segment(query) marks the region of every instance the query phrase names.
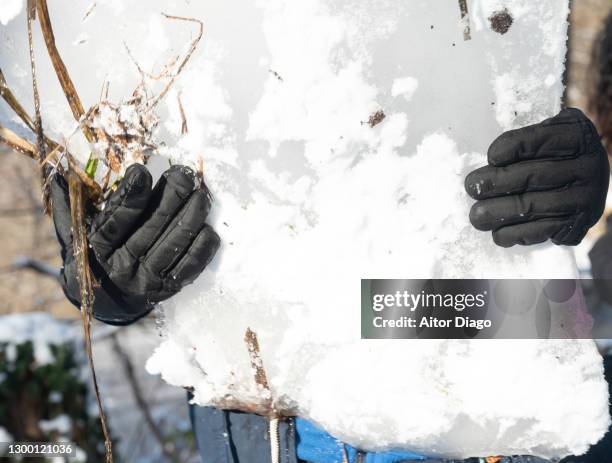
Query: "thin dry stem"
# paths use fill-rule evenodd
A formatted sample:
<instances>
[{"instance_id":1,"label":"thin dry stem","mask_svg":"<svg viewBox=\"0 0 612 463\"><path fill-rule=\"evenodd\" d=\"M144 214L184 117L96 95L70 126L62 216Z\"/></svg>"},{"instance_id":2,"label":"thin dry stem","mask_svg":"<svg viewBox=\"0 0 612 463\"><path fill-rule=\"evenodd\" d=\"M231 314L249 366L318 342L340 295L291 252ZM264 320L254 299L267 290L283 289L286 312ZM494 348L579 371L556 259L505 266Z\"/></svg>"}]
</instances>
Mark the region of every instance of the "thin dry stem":
<instances>
[{"instance_id":1,"label":"thin dry stem","mask_svg":"<svg viewBox=\"0 0 612 463\"><path fill-rule=\"evenodd\" d=\"M67 156L69 167L87 188L89 197L95 202L96 202L102 199L104 194L100 185L85 172L74 160L70 154L67 150L64 151Z\"/></svg>"},{"instance_id":2,"label":"thin dry stem","mask_svg":"<svg viewBox=\"0 0 612 463\"><path fill-rule=\"evenodd\" d=\"M68 174L68 180L73 236L73 252L77 266L77 276L80 288L81 310L81 315L84 334L85 347L92 376L95 394L100 416L101 425L105 440L106 458L107 463L113 463L112 446L109 432L107 428L107 422L103 406L102 406L93 357L91 338L91 320L93 312L94 294L94 279L90 269L87 236L85 224L85 197L81 180L70 170Z\"/></svg>"},{"instance_id":3,"label":"thin dry stem","mask_svg":"<svg viewBox=\"0 0 612 463\"><path fill-rule=\"evenodd\" d=\"M228 410L236 410L268 417L272 416L283 417L290 417L295 416L296 412L295 410L274 410L272 414L269 404L253 403L248 403L241 401L230 395L224 397L213 401L212 405L219 409Z\"/></svg>"},{"instance_id":4,"label":"thin dry stem","mask_svg":"<svg viewBox=\"0 0 612 463\"><path fill-rule=\"evenodd\" d=\"M255 383L267 394L267 399L265 403L260 406L268 412L264 414L270 418L276 418L280 416L274 405L273 397L270 389L268 380L261 356L257 334L249 328L247 328L244 339L247 346L251 364L254 374Z\"/></svg>"},{"instance_id":5,"label":"thin dry stem","mask_svg":"<svg viewBox=\"0 0 612 463\"><path fill-rule=\"evenodd\" d=\"M35 124L34 123L21 104L20 104L15 96L8 86L1 68L0 69L0 95L27 126L34 132L36 132Z\"/></svg>"},{"instance_id":6,"label":"thin dry stem","mask_svg":"<svg viewBox=\"0 0 612 463\"><path fill-rule=\"evenodd\" d=\"M165 65L157 75L147 72L142 68L136 59L133 55L127 43L123 42L124 46L129 57L137 69L140 74L143 81L146 77L152 80L159 80L167 77L170 72L171 67L174 66L180 57L181 56L176 56Z\"/></svg>"},{"instance_id":7,"label":"thin dry stem","mask_svg":"<svg viewBox=\"0 0 612 463\"><path fill-rule=\"evenodd\" d=\"M461 19L464 23L463 37L465 41L470 40L471 38L471 30L469 18L469 13L468 9L467 0L459 0L459 6L461 15Z\"/></svg>"},{"instance_id":8,"label":"thin dry stem","mask_svg":"<svg viewBox=\"0 0 612 463\"><path fill-rule=\"evenodd\" d=\"M0 70L0 95L15 113L33 133L37 132L34 122L30 116L14 95L7 83L1 69ZM58 144L49 138L43 133L43 136L48 148L53 150L57 148Z\"/></svg>"},{"instance_id":9,"label":"thin dry stem","mask_svg":"<svg viewBox=\"0 0 612 463\"><path fill-rule=\"evenodd\" d=\"M47 49L54 68L74 117L77 121L80 121L85 112L83 106L65 65L61 57L57 48L49 14L46 0L34 0L37 5L37 11L42 32ZM95 142L95 136L86 125L81 127L85 136L90 143Z\"/></svg>"},{"instance_id":10,"label":"thin dry stem","mask_svg":"<svg viewBox=\"0 0 612 463\"><path fill-rule=\"evenodd\" d=\"M111 339L113 349L121 363L131 389L134 398L148 426L159 445L166 458L170 461L178 461L178 456L173 447L166 444L163 432L154 419L135 371L132 361L121 345L118 338L117 332L112 332Z\"/></svg>"},{"instance_id":11,"label":"thin dry stem","mask_svg":"<svg viewBox=\"0 0 612 463\"><path fill-rule=\"evenodd\" d=\"M261 388L269 392L269 386L266 373L261 358L258 340L256 333L249 328L247 328L245 335L245 342L247 345L252 367L254 371L255 381Z\"/></svg>"},{"instance_id":12,"label":"thin dry stem","mask_svg":"<svg viewBox=\"0 0 612 463\"><path fill-rule=\"evenodd\" d=\"M112 444L108 430L106 418L102 404L94 365L90 329L94 298L94 280L90 269L85 214L85 206L86 196L83 188L84 184L82 180L71 167L74 163L71 156L66 152L69 163L68 180L70 203L73 240L73 252L77 268L77 277L80 289L81 311L85 346L93 381L95 395L99 410L101 425L105 441L107 463L113 463ZM46 164L45 142L40 111L40 101L36 73L32 35L32 23L38 11L39 20L48 51L61 84L75 117L78 122L83 114L83 109L75 89L56 47L47 7L46 0L28 0L28 12L27 23L35 112L35 124L38 146L38 156L42 165L43 177L43 192L45 209L50 210L51 205L47 196L48 186L47 181L52 170ZM88 129L83 131L89 141L93 143L94 139Z\"/></svg>"},{"instance_id":13,"label":"thin dry stem","mask_svg":"<svg viewBox=\"0 0 612 463\"><path fill-rule=\"evenodd\" d=\"M28 0L27 5L27 28L30 60L35 113L34 126L37 141L38 155L41 168L42 201L45 213L50 213L51 208L48 185L46 181L47 173L51 171L48 166L44 162L46 158L46 148L44 138L40 108L40 100L38 88L35 59L33 46L32 23L36 16L36 0Z\"/></svg>"},{"instance_id":14,"label":"thin dry stem","mask_svg":"<svg viewBox=\"0 0 612 463\"><path fill-rule=\"evenodd\" d=\"M20 137L8 128L0 126L0 142L17 152L26 156L34 160L39 160L38 151L35 145ZM90 199L95 202L99 201L103 196L102 188L75 162L71 160L70 167L86 187ZM68 153L63 146L56 144L55 148L47 154L42 163L62 171L61 165L59 163L60 157L62 153Z\"/></svg>"},{"instance_id":15,"label":"thin dry stem","mask_svg":"<svg viewBox=\"0 0 612 463\"><path fill-rule=\"evenodd\" d=\"M97 6L97 2L94 1L92 5L89 7L84 16L82 20L83 21L85 21L90 15L96 7Z\"/></svg>"},{"instance_id":16,"label":"thin dry stem","mask_svg":"<svg viewBox=\"0 0 612 463\"><path fill-rule=\"evenodd\" d=\"M181 98L181 94L180 91L177 95L177 100L180 114L182 123L181 124L181 134L184 135L188 133L188 126L185 111L182 102Z\"/></svg>"},{"instance_id":17,"label":"thin dry stem","mask_svg":"<svg viewBox=\"0 0 612 463\"><path fill-rule=\"evenodd\" d=\"M176 79L183 69L191 57L203 35L203 22L197 19L193 18L174 16L163 13L161 14L168 19L192 22L199 24L199 31L196 37L192 42L188 51L179 65L177 70L161 92L150 102L150 108L155 107L165 96L174 83Z\"/></svg>"},{"instance_id":18,"label":"thin dry stem","mask_svg":"<svg viewBox=\"0 0 612 463\"><path fill-rule=\"evenodd\" d=\"M6 145L10 148L35 160L37 160L38 156L36 147L28 141L20 137L12 131L10 129L0 126L0 142Z\"/></svg>"}]
</instances>

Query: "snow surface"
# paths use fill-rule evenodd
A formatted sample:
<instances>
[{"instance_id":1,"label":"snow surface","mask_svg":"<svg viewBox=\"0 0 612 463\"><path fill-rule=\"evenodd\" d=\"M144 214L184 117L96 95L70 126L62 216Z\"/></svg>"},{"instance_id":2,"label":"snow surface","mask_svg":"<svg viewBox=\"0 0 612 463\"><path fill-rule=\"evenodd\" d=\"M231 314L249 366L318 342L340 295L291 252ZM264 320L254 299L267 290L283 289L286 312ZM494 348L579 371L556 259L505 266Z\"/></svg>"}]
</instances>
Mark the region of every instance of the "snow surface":
<instances>
[{"instance_id":1,"label":"snow surface","mask_svg":"<svg viewBox=\"0 0 612 463\"><path fill-rule=\"evenodd\" d=\"M314 420L336 436L363 449L404 448L434 456L461 457L527 453L550 458L582 453L602 436L609 424L607 388L599 355L592 341L360 341L360 278L499 277L570 278L576 275L572 251L550 245L508 249L496 248L489 235L472 229L467 219L470 202L463 189L464 174L485 162L486 147L500 132L554 115L559 110L566 32L567 0L469 0L471 40L465 42L457 2L372 0L148 1L146 7L122 0L99 0L85 20L89 6L58 0L50 5L57 41L86 107L98 101L103 81L110 81L110 100L128 99L140 78L123 45L124 41L143 69L156 72L171 58L186 49L194 31L186 24L166 21L159 12L199 17L205 21L205 41L160 107L162 155L196 166L203 158L206 179L216 198L210 220L222 237L222 248L213 263L195 283L164 305L164 339L146 366L172 384L193 387L197 404L212 404L229 395L245 403L262 403L266 395L255 385L244 337L247 326L256 331L276 407ZM0 64L20 99L31 102L23 13L4 30L7 47L0 47ZM45 124L49 132L61 139L74 133L76 127L36 35ZM514 23L504 36L490 30L488 18L505 7L514 16ZM86 160L90 148L79 134L70 137L70 148ZM578 299L577 330L588 330L589 322ZM0 121L24 132L5 107L1 107ZM381 109L387 117L373 128L366 124L370 116ZM179 93L189 131L182 135Z\"/></svg>"},{"instance_id":2,"label":"snow surface","mask_svg":"<svg viewBox=\"0 0 612 463\"><path fill-rule=\"evenodd\" d=\"M2 3L0 5L0 24L5 25L10 21L19 15L24 5L24 0L2 0Z\"/></svg>"}]
</instances>

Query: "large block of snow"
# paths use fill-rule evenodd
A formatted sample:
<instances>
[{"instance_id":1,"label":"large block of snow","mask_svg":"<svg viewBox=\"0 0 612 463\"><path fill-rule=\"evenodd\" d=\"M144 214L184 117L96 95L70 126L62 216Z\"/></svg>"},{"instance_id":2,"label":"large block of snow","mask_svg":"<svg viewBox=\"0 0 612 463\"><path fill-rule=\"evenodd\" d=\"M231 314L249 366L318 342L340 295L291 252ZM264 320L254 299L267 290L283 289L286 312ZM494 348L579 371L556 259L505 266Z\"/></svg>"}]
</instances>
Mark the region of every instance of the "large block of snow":
<instances>
[{"instance_id":1,"label":"large block of snow","mask_svg":"<svg viewBox=\"0 0 612 463\"><path fill-rule=\"evenodd\" d=\"M66 0L49 1L58 44L86 105L97 103L103 80L110 81L110 99L127 98L141 79L122 42L145 70L157 70L189 44L190 27L163 19L159 12L198 17L205 22L205 41L164 101L159 137L169 147L163 151L175 161L197 165L203 158L206 178L216 199L210 219L224 241L216 260L195 283L164 305L164 338L148 363L149 372L160 373L170 384L192 387L198 404L232 404L258 408L272 401L278 411L311 418L337 437L365 449L404 448L434 456L461 457L527 453L551 458L583 452L603 435L609 423L607 391L599 355L592 341L442 341L360 340L360 278L573 278L575 267L571 250L550 245L507 249L496 248L489 235L472 230L467 218L470 202L462 187L465 174L485 161L486 147L500 132L552 116L559 110L566 36L568 0L468 0L468 15L462 19L458 1L342 0L212 0L207 2L98 0L94 9ZM24 12L1 30L0 65L20 98L31 102ZM36 35L45 122L50 133L68 137L76 128L44 52L40 37ZM256 332L270 391L256 384L244 335L248 328ZM76 134L70 138L71 148L86 158L88 146ZM184 106L188 132L183 134L178 94ZM0 107L0 121L13 120L5 107Z\"/></svg>"}]
</instances>

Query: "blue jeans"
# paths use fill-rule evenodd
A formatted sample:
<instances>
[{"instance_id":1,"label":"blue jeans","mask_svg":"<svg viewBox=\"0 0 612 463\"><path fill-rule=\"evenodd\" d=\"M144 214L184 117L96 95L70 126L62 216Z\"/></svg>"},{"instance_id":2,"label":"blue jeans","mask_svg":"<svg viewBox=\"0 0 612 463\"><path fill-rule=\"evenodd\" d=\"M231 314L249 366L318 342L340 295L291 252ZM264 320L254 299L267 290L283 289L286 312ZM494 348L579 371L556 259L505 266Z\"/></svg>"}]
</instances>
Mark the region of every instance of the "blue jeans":
<instances>
[{"instance_id":1,"label":"blue jeans","mask_svg":"<svg viewBox=\"0 0 612 463\"><path fill-rule=\"evenodd\" d=\"M203 407L190 405L189 413L198 449L204 463L269 463L271 454L267 418L247 413L220 410L212 407ZM318 463L316 462L301 462L296 455L297 439L294 419L290 419L279 422L280 463ZM515 456L502 459L500 463L551 463L546 460L534 457ZM459 461L427 460L427 463L485 463L477 458ZM366 455L363 454L354 461L366 463Z\"/></svg>"}]
</instances>

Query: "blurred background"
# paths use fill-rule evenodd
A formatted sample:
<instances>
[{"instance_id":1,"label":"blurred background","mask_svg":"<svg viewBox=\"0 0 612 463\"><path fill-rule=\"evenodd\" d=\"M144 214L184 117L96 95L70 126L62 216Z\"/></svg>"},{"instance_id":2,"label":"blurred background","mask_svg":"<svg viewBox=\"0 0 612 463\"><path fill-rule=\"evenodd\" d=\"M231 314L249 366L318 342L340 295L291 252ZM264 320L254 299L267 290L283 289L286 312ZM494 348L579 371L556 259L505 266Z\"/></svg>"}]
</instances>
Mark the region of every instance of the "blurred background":
<instances>
[{"instance_id":1,"label":"blurred background","mask_svg":"<svg viewBox=\"0 0 612 463\"><path fill-rule=\"evenodd\" d=\"M83 353L79 312L66 300L57 281L61 261L52 223L42 210L38 172L33 162L21 155L9 152L0 145L0 177L2 181L0 203L0 441L74 441L79 445L79 461L103 461L103 448L95 401L91 391L89 373ZM94 356L102 394L113 435L122 437L114 443L117 462L199 462L190 429L185 391L166 385L159 377L148 375L144 368L146 357L158 342L158 332L153 318L149 317L136 325L118 328L95 324L93 331ZM592 89L592 50L605 19L612 9L612 0L572 0L567 73L566 105L580 108L589 115L588 97ZM590 274L589 251L597 239L606 231L605 218L612 210L612 195L610 195L606 215L577 249L577 258L581 274L588 279ZM587 282L585 289L591 307L600 323L611 323L612 311ZM605 441L587 457L565 459L569 463L611 461L612 449ZM607 353L610 344L603 339L600 344L603 353Z\"/></svg>"}]
</instances>

